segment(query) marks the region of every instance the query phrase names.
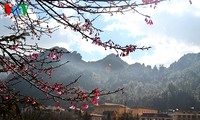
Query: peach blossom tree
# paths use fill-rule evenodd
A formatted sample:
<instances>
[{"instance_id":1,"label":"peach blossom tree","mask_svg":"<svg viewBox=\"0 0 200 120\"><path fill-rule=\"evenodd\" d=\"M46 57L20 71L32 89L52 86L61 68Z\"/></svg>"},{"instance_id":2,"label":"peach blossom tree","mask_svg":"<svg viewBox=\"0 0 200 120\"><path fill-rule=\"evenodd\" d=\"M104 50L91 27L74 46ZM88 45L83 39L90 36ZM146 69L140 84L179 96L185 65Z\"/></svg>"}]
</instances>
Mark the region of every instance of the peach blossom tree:
<instances>
[{"instance_id":1,"label":"peach blossom tree","mask_svg":"<svg viewBox=\"0 0 200 120\"><path fill-rule=\"evenodd\" d=\"M39 90L42 91L47 100L54 100L57 108L60 108L60 101L65 101L71 104L71 109L75 109L79 108L84 109L88 109L88 102L98 106L98 100L100 96L112 94L121 91L123 92L123 88L116 89L115 91L111 91L101 90L101 88L95 88L90 91L85 91L73 86L75 85L81 76L77 76L77 79L73 80L73 82L66 84L56 82L52 84L39 75L41 74L45 74L51 78L53 71L58 68L68 63L69 61L64 62L56 66L53 66L54 63L60 62L64 54L68 54L70 51L65 51L54 48L48 49L40 47L38 44L32 45L27 43L27 35L31 37L34 40L41 40L41 36L49 36L49 40L54 31L60 28L69 29L80 34L83 39L95 45L108 49L115 49L117 56L127 56L131 53L137 50L147 50L151 47L138 47L137 45L131 44L123 46L115 43L114 40L102 40L101 37L102 30L94 26L93 22L102 14L108 14L113 15L116 13L121 13L123 14L128 11L132 11L143 16L145 21L149 25L153 25L153 22L150 16L143 14L142 11L138 11L137 8L141 6L151 6L152 8L156 8L157 4L166 0L143 0L139 1L125 0L13 0L0 1L0 7L4 10L3 17L9 17L13 21L11 25L5 27L14 32L10 35L0 37L0 72L5 73L12 74L13 77L5 80L0 79L0 115L9 119L21 119L20 110L18 104L27 104L36 107L40 106L39 98L24 95L15 89L15 84L20 84L20 80L26 81L29 84ZM63 10L70 10L74 11L74 15L69 16ZM50 25L51 20L58 22L57 26ZM92 19L86 18L88 13L96 17Z\"/></svg>"}]
</instances>

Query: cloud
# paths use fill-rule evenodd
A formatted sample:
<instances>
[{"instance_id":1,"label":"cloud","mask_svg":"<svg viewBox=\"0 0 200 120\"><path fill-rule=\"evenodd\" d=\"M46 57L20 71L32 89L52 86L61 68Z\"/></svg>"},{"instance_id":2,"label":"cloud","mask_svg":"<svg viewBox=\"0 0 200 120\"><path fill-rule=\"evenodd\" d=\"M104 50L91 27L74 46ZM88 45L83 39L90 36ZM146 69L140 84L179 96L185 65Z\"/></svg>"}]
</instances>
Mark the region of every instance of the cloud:
<instances>
[{"instance_id":1,"label":"cloud","mask_svg":"<svg viewBox=\"0 0 200 120\"><path fill-rule=\"evenodd\" d=\"M103 14L103 19L96 19L95 24L99 26L108 25L103 29L106 33L108 32L112 34L103 34L103 38L108 39L114 37L117 39L124 40L123 36L126 36L126 39L130 38L131 39L140 38L140 40L133 41L140 46L153 46L149 51L144 51L141 56L137 51L129 56L122 59L131 64L137 62L153 65L163 64L167 66L178 59L183 55L187 53L194 52L200 52L200 33L199 35L200 29L199 19L200 17L200 0L192 0L193 4L191 6L188 1L180 0L173 0L160 3L155 9L147 7L141 7L137 9L143 13L150 15L155 25L150 26L145 24L144 17L136 13L128 12L123 15L119 14L114 14L114 17L107 14ZM33 44L37 42L40 46L48 48L55 46L63 47L71 51L76 51L84 54L83 59L86 60L96 60L111 53L117 53L113 50L104 50L104 48L91 44L91 41L84 40L80 34L75 32L69 28L65 29L62 27L54 33L53 33L51 38L43 36L41 41L33 40L28 40L28 42ZM72 10L60 10L59 9L60 13L65 13L68 17L77 13ZM8 18L4 19L5 18L1 19L1 25L9 23ZM53 26L59 25L56 21L50 20L50 25ZM125 41L113 41L116 42L124 42L124 44L132 44ZM6 30L1 30L1 34L5 34ZM86 56L94 56L92 58ZM88 13L88 17L91 17ZM115 36L108 36L113 35Z\"/></svg>"},{"instance_id":2,"label":"cloud","mask_svg":"<svg viewBox=\"0 0 200 120\"><path fill-rule=\"evenodd\" d=\"M137 62L144 63L150 65L154 65L165 64L163 65L168 66L173 62L179 59L183 55L190 52L195 53L200 51L200 42L199 40L200 36L199 34L200 30L199 17L200 11L199 0L193 0L193 5L190 5L188 1L179 0L175 1L169 2L164 2L158 5L156 9L148 8L139 8L139 10L146 14L150 15L155 25L149 26L145 24L144 17L136 13L130 12L125 13L125 15L118 14L111 16L107 14L103 15L103 23L110 23L104 28L105 32L115 32L120 38L122 33L123 33L130 38L134 38L141 37L141 39L135 43L140 46L150 46L153 48L148 51L144 51L143 55L138 56L138 55L134 53L127 57L121 58L130 64ZM101 57L107 55L111 53L116 53L112 50L105 51L104 48L91 44L91 41L84 40L80 34L76 33L70 29L64 29L62 28L55 32L55 33L51 39L45 38L44 42L41 44L46 46L58 46L63 47L69 50L74 50L84 54L83 59L87 61L92 59L93 60L97 60ZM75 11L62 11L67 15L73 15ZM55 21L51 21L50 25L59 25ZM88 56L95 56L92 58L86 56ZM97 24L99 22L97 18ZM48 42L46 39L49 39Z\"/></svg>"},{"instance_id":3,"label":"cloud","mask_svg":"<svg viewBox=\"0 0 200 120\"><path fill-rule=\"evenodd\" d=\"M200 11L200 6L197 5L200 4L199 0L193 0L194 5L190 5L189 2L179 0L175 1L169 2L164 2L158 5L155 10L151 8L138 8L142 13L150 15L152 20L153 20L154 24L153 26L148 26L144 21L144 17L140 15L129 12L124 15L117 15L113 17L106 15L104 17L104 22L112 22L104 28L108 31L125 31L130 38L135 38L140 37L141 39L136 42L137 45L142 46L152 46L151 52L147 51L144 55L136 59L135 58L134 54L125 59L128 63L139 62L144 63L150 65L156 65L163 64L166 66L177 60L182 56L187 53L195 53L200 52L200 42L199 40L200 36L199 31L200 33L200 26L199 22L200 16L199 17Z\"/></svg>"},{"instance_id":4,"label":"cloud","mask_svg":"<svg viewBox=\"0 0 200 120\"><path fill-rule=\"evenodd\" d=\"M125 56L127 57L121 57L121 59L125 61L129 64L132 64L138 62L130 56Z\"/></svg>"},{"instance_id":5,"label":"cloud","mask_svg":"<svg viewBox=\"0 0 200 120\"><path fill-rule=\"evenodd\" d=\"M32 44L36 43L37 41L38 45L39 45L46 48L50 48L56 46L62 47L65 48L70 51L76 51L80 53L85 61L98 60L111 53L115 53L115 51L113 50L105 50L103 47L92 44L90 40L88 41L87 42L84 38L83 40L82 37L78 32L75 32L69 28L64 29L64 27L60 27L60 29L59 29L53 33L51 38L47 36L43 36L40 41L35 40L33 41L29 40L28 42ZM54 21L53 20L50 24L53 26L59 25Z\"/></svg>"},{"instance_id":6,"label":"cloud","mask_svg":"<svg viewBox=\"0 0 200 120\"><path fill-rule=\"evenodd\" d=\"M158 13L161 12L163 12L164 11L169 13L173 15L184 15L184 13L189 12L193 14L196 14L196 12L199 12L200 8L199 3L200 5L200 1L198 0L191 0L192 2L192 4L189 4L189 0L188 1L187 3L187 1L179 0L175 0L168 2L164 2L158 5L158 9L159 9Z\"/></svg>"},{"instance_id":7,"label":"cloud","mask_svg":"<svg viewBox=\"0 0 200 120\"><path fill-rule=\"evenodd\" d=\"M148 54L145 55L138 59L139 62L148 64L149 65L158 65L163 64L167 67L173 62L177 60L185 54L190 53L197 53L200 51L200 47L197 45L190 45L186 43L182 42L180 42L176 39L165 36L161 35L163 36L156 35L158 36L152 36L151 39L147 38L145 38L139 41L138 44L154 45L153 46L152 53Z\"/></svg>"}]
</instances>

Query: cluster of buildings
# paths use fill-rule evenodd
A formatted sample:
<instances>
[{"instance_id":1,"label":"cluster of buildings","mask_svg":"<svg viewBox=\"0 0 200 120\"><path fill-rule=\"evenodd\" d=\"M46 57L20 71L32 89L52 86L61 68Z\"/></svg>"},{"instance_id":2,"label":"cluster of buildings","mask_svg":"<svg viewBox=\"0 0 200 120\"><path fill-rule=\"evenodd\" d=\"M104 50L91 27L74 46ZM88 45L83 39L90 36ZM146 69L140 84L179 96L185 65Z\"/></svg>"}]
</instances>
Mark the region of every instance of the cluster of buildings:
<instances>
[{"instance_id":1,"label":"cluster of buildings","mask_svg":"<svg viewBox=\"0 0 200 120\"><path fill-rule=\"evenodd\" d=\"M126 106L121 104L105 103L95 107L93 112L90 115L92 116L92 120L120 120L118 119L122 118L125 120L129 120L127 116L127 119L122 117L122 116L126 114L132 116L131 120L200 120L200 111L193 111L195 110L189 111L176 111L169 113L159 113L158 110L142 108L130 108Z\"/></svg>"},{"instance_id":2,"label":"cluster of buildings","mask_svg":"<svg viewBox=\"0 0 200 120\"><path fill-rule=\"evenodd\" d=\"M43 117L46 113L50 118L51 115L52 120L57 120L57 119L54 118L58 118L58 120L65 120L67 119L72 120L84 120L82 119L86 114L90 116L90 120L200 120L200 111L196 111L193 109L192 109L188 111L179 111L181 110L172 111L168 113L159 113L159 111L154 109L150 109L138 107L134 108L130 108L122 104L105 103L94 107L93 111L87 111L76 110L66 111L65 109L59 108L59 109L54 106L55 107L51 106L46 107L43 111ZM33 109L29 107L28 108L22 109L22 113L30 113L32 114L28 114L27 117L28 119L33 113ZM67 116L68 118L65 117Z\"/></svg>"}]
</instances>

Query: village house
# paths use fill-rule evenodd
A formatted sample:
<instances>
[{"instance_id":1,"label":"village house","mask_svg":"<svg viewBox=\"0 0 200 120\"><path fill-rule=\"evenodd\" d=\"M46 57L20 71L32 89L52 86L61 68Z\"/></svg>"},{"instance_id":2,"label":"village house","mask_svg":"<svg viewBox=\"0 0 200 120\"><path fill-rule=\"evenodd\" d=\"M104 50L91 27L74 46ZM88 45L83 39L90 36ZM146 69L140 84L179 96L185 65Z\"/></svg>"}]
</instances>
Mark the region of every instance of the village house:
<instances>
[{"instance_id":1,"label":"village house","mask_svg":"<svg viewBox=\"0 0 200 120\"><path fill-rule=\"evenodd\" d=\"M122 115L124 113L130 113L131 111L131 109L124 105L120 104L109 103L106 103L102 104L98 106L97 105L94 109L94 113L101 114L103 114L103 112L108 111L115 111L118 115Z\"/></svg>"},{"instance_id":2,"label":"village house","mask_svg":"<svg viewBox=\"0 0 200 120\"><path fill-rule=\"evenodd\" d=\"M111 116L113 117L114 115L115 120L116 120L125 113L131 113L131 109L124 105L120 104L109 103L105 103L103 104L102 104L98 106L95 107L93 113L103 115L103 117L107 117Z\"/></svg>"},{"instance_id":3,"label":"village house","mask_svg":"<svg viewBox=\"0 0 200 120\"><path fill-rule=\"evenodd\" d=\"M138 116L139 117L144 113L158 113L158 110L150 109L138 107L137 108L133 108L132 107L131 112L134 117Z\"/></svg>"},{"instance_id":4,"label":"village house","mask_svg":"<svg viewBox=\"0 0 200 120\"><path fill-rule=\"evenodd\" d=\"M91 113L90 116L91 116L91 120L102 120L103 116L103 115Z\"/></svg>"},{"instance_id":5,"label":"village house","mask_svg":"<svg viewBox=\"0 0 200 120\"><path fill-rule=\"evenodd\" d=\"M122 104L107 103L103 103L105 104L102 104L98 106L95 107L93 113L96 114L103 115L103 119L105 119L109 117L112 117L113 120L118 120L118 118L122 116L124 113L129 114L131 114L133 117L138 118L144 113L158 113L158 111L153 109L139 108L132 108L132 109Z\"/></svg>"},{"instance_id":6,"label":"village house","mask_svg":"<svg viewBox=\"0 0 200 120\"><path fill-rule=\"evenodd\" d=\"M200 120L200 111L177 111L173 113L172 112L173 120Z\"/></svg>"},{"instance_id":7,"label":"village house","mask_svg":"<svg viewBox=\"0 0 200 120\"><path fill-rule=\"evenodd\" d=\"M138 120L172 120L172 117L167 114L159 113L143 113L140 117L140 119Z\"/></svg>"}]
</instances>

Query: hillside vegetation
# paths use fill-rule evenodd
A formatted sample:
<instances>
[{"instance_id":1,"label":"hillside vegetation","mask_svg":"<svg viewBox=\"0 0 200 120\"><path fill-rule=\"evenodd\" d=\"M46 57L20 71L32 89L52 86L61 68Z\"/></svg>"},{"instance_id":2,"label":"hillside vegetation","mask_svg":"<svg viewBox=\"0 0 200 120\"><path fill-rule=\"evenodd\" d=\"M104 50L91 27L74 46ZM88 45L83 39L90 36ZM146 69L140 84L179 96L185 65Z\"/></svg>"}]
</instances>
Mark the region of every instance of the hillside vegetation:
<instances>
[{"instance_id":1,"label":"hillside vegetation","mask_svg":"<svg viewBox=\"0 0 200 120\"><path fill-rule=\"evenodd\" d=\"M152 67L141 63L137 63L130 65L125 62L115 55L111 54L104 58L100 60L92 62L86 62L82 60L82 56L78 52L73 52L64 56L61 62L55 64L60 64L64 61L71 61L64 66L54 70L52 79L51 77L48 82L59 82L68 83L76 78L81 75L81 77L75 87L80 87L86 90L90 90L97 87L108 90L114 90L121 86L125 88L125 94L115 94L101 98L99 102L112 102L124 104L128 105L130 107L141 107L154 108L163 111L170 109L188 109L195 106L195 109L200 109L200 53L196 54L187 54L182 57L177 61L173 63L167 68L162 65ZM37 90L32 88L24 83L22 82L15 87L26 94L32 94L37 96L42 94ZM50 76L45 75L41 74L41 77L48 77ZM8 79L14 75L10 74L7 79ZM55 78L59 78L59 81L54 81ZM64 50L66 49L60 48Z\"/></svg>"}]
</instances>

